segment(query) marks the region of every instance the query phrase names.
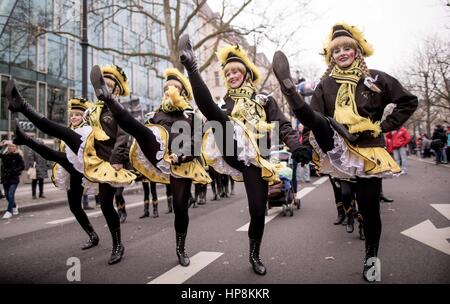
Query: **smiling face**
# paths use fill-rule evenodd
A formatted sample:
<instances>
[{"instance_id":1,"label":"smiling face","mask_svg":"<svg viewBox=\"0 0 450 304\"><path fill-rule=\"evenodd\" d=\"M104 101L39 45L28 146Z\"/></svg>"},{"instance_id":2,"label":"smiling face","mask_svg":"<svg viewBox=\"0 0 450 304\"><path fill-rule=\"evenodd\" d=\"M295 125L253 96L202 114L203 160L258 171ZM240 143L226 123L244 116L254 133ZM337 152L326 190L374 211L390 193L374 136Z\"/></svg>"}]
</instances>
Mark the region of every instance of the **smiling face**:
<instances>
[{"instance_id":1,"label":"smiling face","mask_svg":"<svg viewBox=\"0 0 450 304\"><path fill-rule=\"evenodd\" d=\"M356 58L358 46L355 40L349 37L345 36L341 36L332 40L329 47L331 52L332 61L334 61L339 67L344 69L350 66Z\"/></svg>"},{"instance_id":2,"label":"smiling face","mask_svg":"<svg viewBox=\"0 0 450 304\"><path fill-rule=\"evenodd\" d=\"M239 87L243 84L245 76L245 67L242 63L238 62L229 62L224 68L224 74L228 87L229 87L234 89Z\"/></svg>"},{"instance_id":3,"label":"smiling face","mask_svg":"<svg viewBox=\"0 0 450 304\"><path fill-rule=\"evenodd\" d=\"M83 116L84 112L81 110L75 109L70 111L69 116L70 122L72 127L76 127L80 125L81 124L83 120Z\"/></svg>"},{"instance_id":4,"label":"smiling face","mask_svg":"<svg viewBox=\"0 0 450 304\"><path fill-rule=\"evenodd\" d=\"M356 50L348 46L343 46L333 49L332 56L337 65L341 68L346 68L350 66L353 62L355 59L356 54Z\"/></svg>"},{"instance_id":5,"label":"smiling face","mask_svg":"<svg viewBox=\"0 0 450 304\"><path fill-rule=\"evenodd\" d=\"M9 144L8 147L8 152L11 153L15 153L17 149L17 146L14 144Z\"/></svg>"}]
</instances>

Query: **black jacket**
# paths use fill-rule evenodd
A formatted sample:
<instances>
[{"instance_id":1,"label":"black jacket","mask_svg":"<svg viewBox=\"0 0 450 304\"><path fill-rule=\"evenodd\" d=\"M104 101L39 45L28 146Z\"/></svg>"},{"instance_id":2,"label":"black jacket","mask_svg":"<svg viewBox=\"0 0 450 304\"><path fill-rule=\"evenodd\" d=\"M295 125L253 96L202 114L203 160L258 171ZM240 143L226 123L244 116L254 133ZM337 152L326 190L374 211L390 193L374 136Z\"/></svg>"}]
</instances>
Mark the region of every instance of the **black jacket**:
<instances>
[{"instance_id":1,"label":"black jacket","mask_svg":"<svg viewBox=\"0 0 450 304\"><path fill-rule=\"evenodd\" d=\"M289 148L291 152L301 147L298 134L292 127L291 124L281 111L276 102L274 98L270 96L266 96L266 101L264 107L266 114L268 124L269 123L277 121L279 122L279 136L280 140L284 142ZM224 108L226 115L231 115L235 104L233 100L230 96L226 95L224 99L225 103ZM270 148L270 139L267 138L268 142L267 148ZM263 157L267 157L269 155L262 155Z\"/></svg>"},{"instance_id":2,"label":"black jacket","mask_svg":"<svg viewBox=\"0 0 450 304\"><path fill-rule=\"evenodd\" d=\"M104 106L100 115L100 122L102 127L104 131L110 138L106 141L96 141L94 146L98 157L113 164L121 164L125 166L128 159L128 149L129 135L119 127L117 123L114 119L112 114L106 106Z\"/></svg>"},{"instance_id":3,"label":"black jacket","mask_svg":"<svg viewBox=\"0 0 450 304\"><path fill-rule=\"evenodd\" d=\"M148 122L160 125L166 129L169 134L169 152L177 154L179 157L182 154L189 157L184 160L185 162L193 160L194 152L194 121L195 115L186 111L173 111L167 113L161 110L157 110L152 118L149 119ZM172 142L179 136L190 136L190 143L180 140L178 147L173 147ZM175 122L181 122L180 126L185 128L178 130L172 129L172 127ZM183 134L185 130L191 132L188 134ZM185 113L187 116L186 118Z\"/></svg>"},{"instance_id":4,"label":"black jacket","mask_svg":"<svg viewBox=\"0 0 450 304\"><path fill-rule=\"evenodd\" d=\"M396 106L391 114L387 116L385 120L381 122L381 128L383 133L394 130L402 126L416 110L418 103L417 97L409 92L400 84L398 80L384 72L376 70L369 70L372 77L378 77L375 83L380 89L381 93L372 92L369 88L364 85L364 79L361 79L357 85L355 96L358 114L363 117L369 118L374 122L381 120L385 107L390 103L396 104ZM316 111L321 113L327 117L334 117L336 96L340 86L331 75L320 82L314 92L311 102L311 107ZM384 137L381 133L377 138L372 138L368 137L363 140L359 141L356 145L360 147L384 147ZM304 134L304 139L308 142L309 134L309 129L305 127Z\"/></svg>"},{"instance_id":5,"label":"black jacket","mask_svg":"<svg viewBox=\"0 0 450 304\"><path fill-rule=\"evenodd\" d=\"M23 159L21 155L17 153L7 153L5 154L0 154L0 158L2 159L1 176L1 183L5 184L6 183L14 184L14 183L18 184L20 180L20 176L25 167Z\"/></svg>"}]
</instances>

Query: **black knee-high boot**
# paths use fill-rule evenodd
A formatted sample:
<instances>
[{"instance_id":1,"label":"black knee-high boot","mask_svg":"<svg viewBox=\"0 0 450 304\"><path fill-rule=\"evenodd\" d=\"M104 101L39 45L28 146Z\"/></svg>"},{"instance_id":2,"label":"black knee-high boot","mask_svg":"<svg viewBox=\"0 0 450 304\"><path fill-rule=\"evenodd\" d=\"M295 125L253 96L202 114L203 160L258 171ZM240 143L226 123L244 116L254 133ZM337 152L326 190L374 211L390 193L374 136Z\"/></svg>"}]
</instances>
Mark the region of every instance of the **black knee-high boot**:
<instances>
[{"instance_id":1,"label":"black knee-high boot","mask_svg":"<svg viewBox=\"0 0 450 304\"><path fill-rule=\"evenodd\" d=\"M173 211L173 198L172 196L168 196L167 199L168 210L167 210L166 214L172 213Z\"/></svg>"},{"instance_id":2,"label":"black knee-high boot","mask_svg":"<svg viewBox=\"0 0 450 304\"><path fill-rule=\"evenodd\" d=\"M139 217L141 219L147 217L149 217L149 200L144 200L144 214Z\"/></svg>"},{"instance_id":3,"label":"black knee-high boot","mask_svg":"<svg viewBox=\"0 0 450 304\"><path fill-rule=\"evenodd\" d=\"M341 202L337 202L336 205L337 210L338 214L336 219L334 223L332 224L336 225L339 225L343 223L345 219L345 212L343 207L343 203Z\"/></svg>"},{"instance_id":4,"label":"black knee-high boot","mask_svg":"<svg viewBox=\"0 0 450 304\"><path fill-rule=\"evenodd\" d=\"M363 272L363 277L366 281L370 282L374 281L374 278L377 274L374 272L376 268L375 267L375 259L370 259L378 256L378 250L379 244L372 243L368 243L367 240L365 246L366 248L366 252L364 261Z\"/></svg>"},{"instance_id":5,"label":"black knee-high boot","mask_svg":"<svg viewBox=\"0 0 450 304\"><path fill-rule=\"evenodd\" d=\"M44 118L42 114L36 111L30 104L26 102L17 89L15 85L15 80L10 78L5 89L5 93L6 97L9 102L8 109L13 112L19 112L23 113L26 117L30 119L30 121L37 120Z\"/></svg>"},{"instance_id":6,"label":"black knee-high boot","mask_svg":"<svg viewBox=\"0 0 450 304\"><path fill-rule=\"evenodd\" d=\"M120 262L124 253L124 247L122 243L121 242L121 232L120 227L112 231L111 233L113 244L113 246L111 256L109 262L108 260L108 264L114 264Z\"/></svg>"},{"instance_id":7,"label":"black knee-high boot","mask_svg":"<svg viewBox=\"0 0 450 304\"><path fill-rule=\"evenodd\" d=\"M84 250L97 246L99 242L99 238L97 234L91 224L89 224L85 227L83 227L87 234L88 234L89 238L86 243L82 246L82 250Z\"/></svg>"},{"instance_id":8,"label":"black knee-high boot","mask_svg":"<svg viewBox=\"0 0 450 304\"><path fill-rule=\"evenodd\" d=\"M176 252L179 262L180 265L183 266L187 266L191 263L190 262L189 258L185 251L185 247L186 233L176 233Z\"/></svg>"},{"instance_id":9,"label":"black knee-high boot","mask_svg":"<svg viewBox=\"0 0 450 304\"><path fill-rule=\"evenodd\" d=\"M260 259L259 253L260 253L261 240L253 239L249 239L250 246L249 259L250 262L253 268L254 272L260 275L265 275L266 273L266 268L263 264Z\"/></svg>"},{"instance_id":10,"label":"black knee-high boot","mask_svg":"<svg viewBox=\"0 0 450 304\"><path fill-rule=\"evenodd\" d=\"M158 200L154 200L153 202L152 200L153 212L153 217L155 218L159 217L158 206Z\"/></svg>"}]
</instances>

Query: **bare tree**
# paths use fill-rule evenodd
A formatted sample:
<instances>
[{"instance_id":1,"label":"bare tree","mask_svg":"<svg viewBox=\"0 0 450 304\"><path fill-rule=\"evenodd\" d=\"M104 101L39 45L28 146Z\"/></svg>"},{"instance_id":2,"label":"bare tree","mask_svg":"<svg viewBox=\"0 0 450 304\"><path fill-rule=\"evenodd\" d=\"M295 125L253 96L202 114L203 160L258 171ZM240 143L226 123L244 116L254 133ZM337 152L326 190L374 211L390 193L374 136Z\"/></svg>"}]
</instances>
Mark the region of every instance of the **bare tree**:
<instances>
[{"instance_id":1,"label":"bare tree","mask_svg":"<svg viewBox=\"0 0 450 304\"><path fill-rule=\"evenodd\" d=\"M139 18L145 26L141 28L139 37L132 44L124 34L124 44L119 47L114 47L107 44L89 42L89 46L97 50L118 54L127 57L142 57L146 67L154 70L160 78L162 73L156 64L159 60L163 60L182 70L177 49L178 39L182 34L194 32L195 17L206 4L206 0L177 0L173 1L167 0L152 1L148 0L100 0L93 1L89 13L95 15L95 23L88 25L96 28L107 28L115 20L125 16L126 22L133 23L135 18ZM230 26L234 20L253 0L243 0L241 4L230 11L230 6L223 0L222 12L214 16L215 31L195 42L194 50L201 48L205 43L213 39L218 42L225 33L247 34L249 31ZM41 27L37 35L52 33L60 35L67 35L80 40L80 34L72 31L66 31L61 27L50 29ZM211 61L207 61L201 66L201 70L205 69ZM225 11L230 13L225 18ZM158 48L154 45L162 45ZM163 37L163 44L160 42Z\"/></svg>"},{"instance_id":2,"label":"bare tree","mask_svg":"<svg viewBox=\"0 0 450 304\"><path fill-rule=\"evenodd\" d=\"M411 60L412 64L408 68L403 77L403 82L408 89L419 97L419 105L418 109L409 122L411 124L415 124L415 129L423 129L422 124L425 124L425 129L429 135L431 132L431 127L433 123L441 123L450 116L450 42L443 40L436 36L426 39L423 47L419 48L415 53L415 57Z\"/></svg>"}]
</instances>

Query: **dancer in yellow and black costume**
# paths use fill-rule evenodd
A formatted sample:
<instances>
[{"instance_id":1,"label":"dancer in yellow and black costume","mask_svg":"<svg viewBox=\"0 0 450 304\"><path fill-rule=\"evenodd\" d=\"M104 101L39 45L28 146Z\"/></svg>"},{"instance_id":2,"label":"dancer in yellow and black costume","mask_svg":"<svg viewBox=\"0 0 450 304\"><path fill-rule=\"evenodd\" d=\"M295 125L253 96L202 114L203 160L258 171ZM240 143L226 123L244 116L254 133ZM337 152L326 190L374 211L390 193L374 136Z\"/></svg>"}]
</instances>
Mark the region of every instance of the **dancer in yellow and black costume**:
<instances>
[{"instance_id":1,"label":"dancer in yellow and black costume","mask_svg":"<svg viewBox=\"0 0 450 304\"><path fill-rule=\"evenodd\" d=\"M24 131L20 129L18 124L16 123L14 132L15 136L14 143L18 145L26 145L38 153L47 160L55 162L52 173L52 180L56 187L67 192L68 203L71 211L79 224L88 235L88 241L81 247L83 250L91 248L99 244L99 238L82 207L81 200L84 192L83 181L83 174L77 171L68 160L64 151L64 143L61 142L59 151L52 150L44 144L39 142L27 135ZM85 122L83 118L84 112L94 104L82 98L74 98L69 100L68 104L69 120L70 122L69 127L73 129L83 126Z\"/></svg>"},{"instance_id":2,"label":"dancer in yellow and black costume","mask_svg":"<svg viewBox=\"0 0 450 304\"><path fill-rule=\"evenodd\" d=\"M66 146L65 150L67 158L76 170L83 174L85 178L91 182L99 183L99 197L101 204L101 209L106 221L112 237L112 252L108 264L119 263L124 253L124 247L121 241L120 221L117 213L113 205L115 187L125 186L131 184L137 176L123 168L128 158L127 148L128 142L128 136L116 123L107 107L106 108L100 99L87 113L87 124L74 130L60 125L44 117L23 100L14 85L14 81L9 81L8 86L9 90L14 97L10 100L9 110L16 112L21 112L38 128L45 133L60 139L65 142ZM107 65L102 68L107 80L107 90L115 96L125 96L129 94L127 78L122 69L114 65Z\"/></svg>"},{"instance_id":3,"label":"dancer in yellow and black costume","mask_svg":"<svg viewBox=\"0 0 450 304\"><path fill-rule=\"evenodd\" d=\"M206 184L212 181L202 166L194 156L194 135L192 131L194 127L194 113L190 104L192 97L191 87L186 77L176 69L165 69L164 74L164 94L162 102L159 108L151 118L144 124L135 119L106 89L104 75L98 66L94 66L91 72L91 81L99 98L105 101L105 105L109 108L115 119L122 128L136 139L130 150L130 159L132 166L148 179L153 182L164 183L170 183L172 190L173 207L175 215L176 251L180 265L188 266L190 261L185 249L186 236L189 222L188 209L188 201L192 182ZM178 133L180 127L188 126L188 134ZM189 140L179 141L181 135L186 135ZM176 128L175 123L180 123Z\"/></svg>"},{"instance_id":4,"label":"dancer in yellow and black costume","mask_svg":"<svg viewBox=\"0 0 450 304\"><path fill-rule=\"evenodd\" d=\"M381 178L394 176L400 172L400 168L385 149L382 133L400 127L414 112L418 104L417 97L408 92L395 78L381 71L368 69L364 57L372 55L373 49L356 27L343 23L337 23L332 29L324 49L325 57L328 67L312 97L310 107L297 92L289 70L289 63L285 55L280 51L276 52L273 59L273 70L280 84L281 89L296 116L308 128L304 130L304 139L309 142L314 151L313 159L321 173L326 173L339 178L356 178L356 199L363 218L366 252L362 276L368 281L368 270L372 268L374 261L373 257L377 257L381 230L380 205ZM388 103L395 103L397 108L381 122L384 109ZM311 153L306 153L303 157L307 160L311 159Z\"/></svg>"},{"instance_id":5,"label":"dancer in yellow and black costume","mask_svg":"<svg viewBox=\"0 0 450 304\"><path fill-rule=\"evenodd\" d=\"M282 141L286 143L293 152L293 157L297 158L302 148L299 142L297 133L292 129L291 125L281 112L273 98L269 96L257 94L255 86L261 78L257 68L248 58L246 53L238 46L227 46L218 51L217 55L222 67L228 90L225 99L226 112L222 110L214 101L209 90L201 77L189 38L186 34L180 38L179 47L181 62L187 70L197 105L209 123L219 123L223 133L207 131L204 136L202 152L208 166L212 166L219 173L230 175L235 181L244 181L247 194L251 220L248 233L250 246L249 260L256 274L262 275L266 274L266 268L260 260L259 253L264 229L265 213L268 191L268 184L280 182L275 169L264 157L270 153L267 135L272 129L272 122L278 122Z\"/></svg>"}]
</instances>

